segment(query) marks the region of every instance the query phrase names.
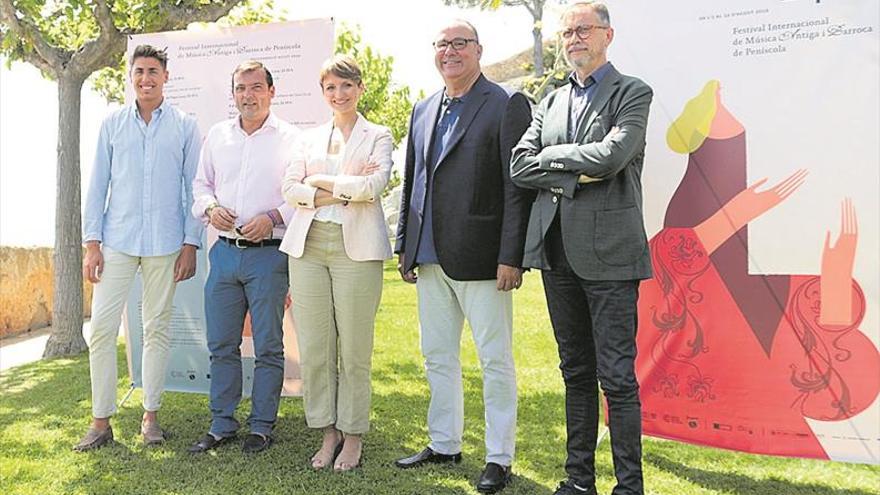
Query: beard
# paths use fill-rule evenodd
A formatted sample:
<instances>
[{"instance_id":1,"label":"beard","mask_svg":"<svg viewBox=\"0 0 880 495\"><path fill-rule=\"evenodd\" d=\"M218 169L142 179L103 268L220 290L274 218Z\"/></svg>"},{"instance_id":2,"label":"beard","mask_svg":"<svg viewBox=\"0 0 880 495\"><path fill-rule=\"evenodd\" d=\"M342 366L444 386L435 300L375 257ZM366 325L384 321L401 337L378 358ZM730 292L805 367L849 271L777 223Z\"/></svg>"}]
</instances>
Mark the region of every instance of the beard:
<instances>
[{"instance_id":1,"label":"beard","mask_svg":"<svg viewBox=\"0 0 880 495\"><path fill-rule=\"evenodd\" d=\"M564 52L564 57L569 66L575 69L580 69L591 66L595 58L593 53L583 51L573 55L567 52Z\"/></svg>"}]
</instances>

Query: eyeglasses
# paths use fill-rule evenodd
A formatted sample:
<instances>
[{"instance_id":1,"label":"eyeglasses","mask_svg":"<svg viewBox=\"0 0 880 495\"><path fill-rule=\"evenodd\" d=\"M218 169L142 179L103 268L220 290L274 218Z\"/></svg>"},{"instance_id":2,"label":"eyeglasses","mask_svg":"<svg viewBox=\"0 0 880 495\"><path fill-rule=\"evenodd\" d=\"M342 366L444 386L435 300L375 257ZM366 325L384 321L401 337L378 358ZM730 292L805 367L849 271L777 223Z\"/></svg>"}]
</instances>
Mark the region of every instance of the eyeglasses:
<instances>
[{"instance_id":1,"label":"eyeglasses","mask_svg":"<svg viewBox=\"0 0 880 495\"><path fill-rule=\"evenodd\" d=\"M579 39L585 40L592 34L593 30L598 29L609 29L609 26L593 25L580 25L573 29L571 28L566 29L559 32L559 35L564 39L570 39L575 33Z\"/></svg>"},{"instance_id":2,"label":"eyeglasses","mask_svg":"<svg viewBox=\"0 0 880 495\"><path fill-rule=\"evenodd\" d=\"M462 50L466 48L469 42L478 43L478 40L474 38L462 38L458 37L451 40L442 40L436 41L432 44L436 51L439 52L444 51L447 47L451 46L456 51Z\"/></svg>"}]
</instances>

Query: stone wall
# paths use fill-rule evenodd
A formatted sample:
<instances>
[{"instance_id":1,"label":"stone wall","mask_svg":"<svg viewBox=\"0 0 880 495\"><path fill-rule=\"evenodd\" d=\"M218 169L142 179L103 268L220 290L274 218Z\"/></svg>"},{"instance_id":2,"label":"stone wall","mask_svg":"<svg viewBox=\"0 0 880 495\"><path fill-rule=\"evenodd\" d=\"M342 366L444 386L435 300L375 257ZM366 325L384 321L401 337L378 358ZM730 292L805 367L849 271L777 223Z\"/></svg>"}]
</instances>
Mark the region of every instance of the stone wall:
<instances>
[{"instance_id":1,"label":"stone wall","mask_svg":"<svg viewBox=\"0 0 880 495\"><path fill-rule=\"evenodd\" d=\"M24 248L0 247L0 337L11 335L46 326L51 324L53 273L52 248ZM87 316L91 302L91 285L84 281L84 311Z\"/></svg>"}]
</instances>

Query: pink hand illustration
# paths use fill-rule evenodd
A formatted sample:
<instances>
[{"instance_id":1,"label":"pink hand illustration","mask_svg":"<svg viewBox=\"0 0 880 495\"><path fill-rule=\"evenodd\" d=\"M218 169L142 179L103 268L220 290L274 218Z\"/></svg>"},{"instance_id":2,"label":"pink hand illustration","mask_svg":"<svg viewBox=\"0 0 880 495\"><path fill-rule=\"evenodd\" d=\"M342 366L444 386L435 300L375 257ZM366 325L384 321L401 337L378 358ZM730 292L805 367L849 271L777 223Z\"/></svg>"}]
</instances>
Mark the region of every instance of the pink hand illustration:
<instances>
[{"instance_id":1,"label":"pink hand illustration","mask_svg":"<svg viewBox=\"0 0 880 495\"><path fill-rule=\"evenodd\" d=\"M802 185L808 173L806 169L800 169L770 189L760 192L756 189L766 182L767 178L760 179L749 187L740 192L729 201L717 212L693 229L709 255L744 226L759 216L765 213L783 201Z\"/></svg>"},{"instance_id":2,"label":"pink hand illustration","mask_svg":"<svg viewBox=\"0 0 880 495\"><path fill-rule=\"evenodd\" d=\"M835 243L831 245L831 231L827 232L822 254L820 288L821 294L820 324L827 325L851 325L853 320L852 309L852 274L857 244L858 232L857 219L855 209L850 198L845 198L841 204L841 222L840 233Z\"/></svg>"},{"instance_id":3,"label":"pink hand illustration","mask_svg":"<svg viewBox=\"0 0 880 495\"><path fill-rule=\"evenodd\" d=\"M788 197L802 185L809 172L805 169L800 169L768 190L757 192L758 187L762 186L767 180L767 178L760 179L731 199L723 208L734 228L734 232L738 230L753 220L776 206Z\"/></svg>"}]
</instances>

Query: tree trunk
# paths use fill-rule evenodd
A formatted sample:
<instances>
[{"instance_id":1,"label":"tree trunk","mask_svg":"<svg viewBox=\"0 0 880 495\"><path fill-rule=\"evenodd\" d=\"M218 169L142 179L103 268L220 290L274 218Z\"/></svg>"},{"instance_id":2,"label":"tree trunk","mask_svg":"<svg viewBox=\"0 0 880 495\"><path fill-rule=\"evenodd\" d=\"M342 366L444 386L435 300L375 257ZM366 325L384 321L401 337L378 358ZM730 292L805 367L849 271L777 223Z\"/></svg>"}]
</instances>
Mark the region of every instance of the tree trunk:
<instances>
[{"instance_id":1,"label":"tree trunk","mask_svg":"<svg viewBox=\"0 0 880 495\"><path fill-rule=\"evenodd\" d=\"M56 200L54 263L54 286L52 324L52 331L42 357L67 356L82 353L87 347L82 335L83 313L83 297L80 194L80 111L82 86L85 78L75 74L61 73L58 78L58 91L59 97Z\"/></svg>"},{"instance_id":2,"label":"tree trunk","mask_svg":"<svg viewBox=\"0 0 880 495\"><path fill-rule=\"evenodd\" d=\"M542 26L543 2L536 2L535 9L533 12L534 25L533 23L533 61L535 77L540 78L544 75L543 46Z\"/></svg>"}]
</instances>

